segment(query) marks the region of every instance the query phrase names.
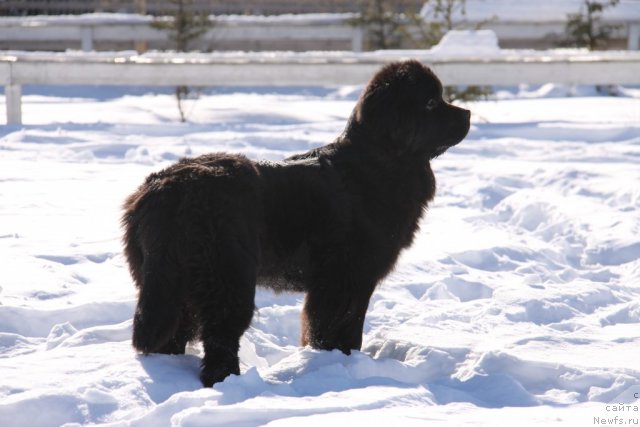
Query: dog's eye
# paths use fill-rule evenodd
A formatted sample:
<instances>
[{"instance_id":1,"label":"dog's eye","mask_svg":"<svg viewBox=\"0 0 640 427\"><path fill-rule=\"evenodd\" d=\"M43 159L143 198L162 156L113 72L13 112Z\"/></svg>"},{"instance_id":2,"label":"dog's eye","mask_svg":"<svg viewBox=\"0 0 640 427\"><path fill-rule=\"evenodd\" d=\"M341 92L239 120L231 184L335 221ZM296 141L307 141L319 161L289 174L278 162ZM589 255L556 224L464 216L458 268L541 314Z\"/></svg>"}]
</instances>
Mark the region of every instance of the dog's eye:
<instances>
[{"instance_id":1,"label":"dog's eye","mask_svg":"<svg viewBox=\"0 0 640 427\"><path fill-rule=\"evenodd\" d=\"M438 99L434 98L432 98L427 101L425 108L430 111L431 110L435 109L439 104L439 103Z\"/></svg>"}]
</instances>

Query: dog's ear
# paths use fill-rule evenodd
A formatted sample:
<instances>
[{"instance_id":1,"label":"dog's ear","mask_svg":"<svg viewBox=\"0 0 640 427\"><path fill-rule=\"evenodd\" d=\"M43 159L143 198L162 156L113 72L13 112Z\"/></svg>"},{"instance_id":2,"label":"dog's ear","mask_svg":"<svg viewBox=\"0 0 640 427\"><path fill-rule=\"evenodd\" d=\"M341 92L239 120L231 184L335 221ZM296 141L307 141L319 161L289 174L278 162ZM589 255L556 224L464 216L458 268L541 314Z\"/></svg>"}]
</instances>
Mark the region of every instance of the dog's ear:
<instances>
[{"instance_id":1,"label":"dog's ear","mask_svg":"<svg viewBox=\"0 0 640 427\"><path fill-rule=\"evenodd\" d=\"M356 117L359 123L374 122L381 118L380 115L387 114L391 109L388 107L392 97L392 92L390 89L390 83L385 82L373 87L371 85L367 87L357 106Z\"/></svg>"},{"instance_id":2,"label":"dog's ear","mask_svg":"<svg viewBox=\"0 0 640 427\"><path fill-rule=\"evenodd\" d=\"M405 143L407 127L407 117L401 117L403 100L402 85L395 84L389 79L381 79L377 80L374 78L367 87L356 107L350 123L356 126L367 136L367 144L381 147L389 154L402 154L405 150Z\"/></svg>"},{"instance_id":3,"label":"dog's ear","mask_svg":"<svg viewBox=\"0 0 640 427\"><path fill-rule=\"evenodd\" d=\"M384 116L388 115L395 107L388 104L393 101L395 88L393 87L399 76L399 71L402 67L402 63L390 63L381 68L369 81L358 103L357 110L357 118L359 122L364 123L372 121L377 121Z\"/></svg>"},{"instance_id":4,"label":"dog's ear","mask_svg":"<svg viewBox=\"0 0 640 427\"><path fill-rule=\"evenodd\" d=\"M355 123L360 129L365 131L369 140L368 144L391 139L390 130L395 127L397 110L394 104L394 95L389 83L383 83L382 85L368 88L359 101L354 111Z\"/></svg>"}]
</instances>

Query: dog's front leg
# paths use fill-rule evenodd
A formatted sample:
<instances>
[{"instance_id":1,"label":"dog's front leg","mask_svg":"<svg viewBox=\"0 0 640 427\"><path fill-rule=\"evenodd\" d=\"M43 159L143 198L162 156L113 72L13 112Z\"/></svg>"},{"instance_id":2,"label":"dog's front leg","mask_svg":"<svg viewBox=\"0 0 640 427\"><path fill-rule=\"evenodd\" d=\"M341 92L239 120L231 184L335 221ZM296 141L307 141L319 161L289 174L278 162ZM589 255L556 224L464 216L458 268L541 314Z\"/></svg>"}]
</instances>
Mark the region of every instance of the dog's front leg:
<instances>
[{"instance_id":1,"label":"dog's front leg","mask_svg":"<svg viewBox=\"0 0 640 427\"><path fill-rule=\"evenodd\" d=\"M370 297L374 286L355 287L335 286L315 286L306 295L302 317L302 328L301 341L302 345L309 345L314 348L326 350L338 349L346 354L350 354L352 350L359 350L361 346L364 321Z\"/></svg>"}]
</instances>

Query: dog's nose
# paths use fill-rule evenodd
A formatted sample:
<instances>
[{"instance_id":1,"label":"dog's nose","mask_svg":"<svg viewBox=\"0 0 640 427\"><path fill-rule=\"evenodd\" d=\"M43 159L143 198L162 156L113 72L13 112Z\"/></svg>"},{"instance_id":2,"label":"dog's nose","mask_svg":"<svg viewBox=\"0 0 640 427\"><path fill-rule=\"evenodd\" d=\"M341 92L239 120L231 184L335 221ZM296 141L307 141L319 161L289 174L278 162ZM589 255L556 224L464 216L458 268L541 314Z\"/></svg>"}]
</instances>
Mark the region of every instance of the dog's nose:
<instances>
[{"instance_id":1,"label":"dog's nose","mask_svg":"<svg viewBox=\"0 0 640 427\"><path fill-rule=\"evenodd\" d=\"M470 110L466 110L465 108L464 113L464 114L467 120L470 120L471 113Z\"/></svg>"}]
</instances>

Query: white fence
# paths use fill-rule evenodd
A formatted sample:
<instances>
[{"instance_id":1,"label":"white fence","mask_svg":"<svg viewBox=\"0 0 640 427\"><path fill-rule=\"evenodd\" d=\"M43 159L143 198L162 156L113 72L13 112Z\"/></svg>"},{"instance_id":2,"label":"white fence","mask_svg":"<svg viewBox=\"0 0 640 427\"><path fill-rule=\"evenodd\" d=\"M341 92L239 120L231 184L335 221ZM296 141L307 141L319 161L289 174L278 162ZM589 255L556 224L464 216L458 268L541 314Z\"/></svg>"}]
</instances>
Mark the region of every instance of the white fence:
<instances>
[{"instance_id":1,"label":"white fence","mask_svg":"<svg viewBox=\"0 0 640 427\"><path fill-rule=\"evenodd\" d=\"M522 83L539 84L550 82L566 84L640 84L640 52L618 51L588 52L579 50L547 51L519 51L497 50L493 53L484 52L474 56L447 56L429 51L382 51L366 53L337 52L305 53L264 52L256 53L167 54L163 53L138 55L132 52L116 53L85 53L67 54L12 52L0 52L0 82L5 88L7 124L21 124L21 85L124 85L169 86L185 85L198 86L333 85L364 84L382 64L391 61L412 58L418 59L433 68L445 85L514 85Z\"/></svg>"},{"instance_id":2,"label":"white fence","mask_svg":"<svg viewBox=\"0 0 640 427\"><path fill-rule=\"evenodd\" d=\"M138 42L146 42L168 48L169 32L152 28L153 17L133 14L89 14L76 16L43 16L16 18L0 18L0 40L10 47L12 42L65 42L76 48L78 41L83 51L92 51L97 43L114 42L127 42L131 48ZM325 43L337 42L345 48L350 48L354 51L363 51L363 30L349 25L348 21L354 14L308 14L306 15L254 16L212 16L212 29L199 38L196 49L203 50L216 49L221 42L254 42L321 41ZM165 20L170 18L158 18Z\"/></svg>"},{"instance_id":3,"label":"white fence","mask_svg":"<svg viewBox=\"0 0 640 427\"><path fill-rule=\"evenodd\" d=\"M44 16L17 18L0 17L0 40L6 48L15 48L15 43L27 43L63 42L70 48L80 47L85 51L92 51L97 44L112 42L127 43L132 49L135 42L147 42L167 49L168 32L155 29L150 26L153 18L149 16L126 14L90 14L75 16ZM326 45L334 44L358 52L363 50L363 30L348 24L354 14L309 14L303 15L257 16L213 16L213 28L202 36L196 48L201 50L218 49L220 44L233 42L244 50L243 43L257 50L260 43L287 43L311 41L322 42ZM502 45L520 45L544 40L550 36L561 37L565 30L566 15L552 16L535 11L541 6L535 1L515 9L520 15L514 16L514 6L496 16L470 11L465 20L467 27L472 28L478 25L495 32ZM640 35L640 12L630 8L631 12L603 16L603 23L616 26L613 37L627 40L627 49L638 50Z\"/></svg>"}]
</instances>

